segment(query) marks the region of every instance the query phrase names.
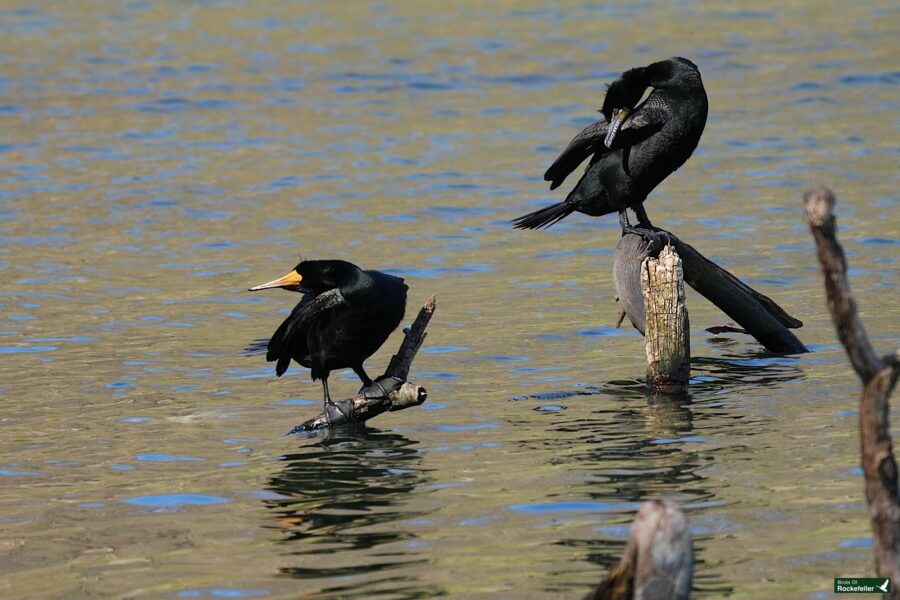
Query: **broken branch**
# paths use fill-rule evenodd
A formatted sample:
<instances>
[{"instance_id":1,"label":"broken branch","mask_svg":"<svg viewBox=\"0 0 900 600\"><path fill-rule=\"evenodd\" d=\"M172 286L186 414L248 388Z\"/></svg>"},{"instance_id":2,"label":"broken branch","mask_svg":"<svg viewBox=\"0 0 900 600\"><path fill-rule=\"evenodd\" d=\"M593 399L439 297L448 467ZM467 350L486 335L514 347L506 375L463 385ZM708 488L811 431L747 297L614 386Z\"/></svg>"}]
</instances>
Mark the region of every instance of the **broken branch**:
<instances>
[{"instance_id":1,"label":"broken branch","mask_svg":"<svg viewBox=\"0 0 900 600\"><path fill-rule=\"evenodd\" d=\"M879 575L900 582L900 505L897 466L893 452L889 421L889 400L900 371L900 352L880 358L870 343L850 290L847 274L846 258L836 236L836 222L833 213L836 198L828 188L822 187L804 194L806 217L816 244L818 257L824 277L827 304L839 338L863 386L860 404L861 459L865 480L865 488L874 538L876 569ZM900 592L891 589L890 598L900 597Z\"/></svg>"},{"instance_id":2,"label":"broken branch","mask_svg":"<svg viewBox=\"0 0 900 600\"><path fill-rule=\"evenodd\" d=\"M421 309L412 325L404 330L404 338L397 352L392 358L386 371L371 385L364 388L353 398L336 402L335 407L328 415L323 413L294 427L289 434L326 428L332 426L354 423L362 423L384 412L401 410L424 403L427 397L425 388L406 381L413 361L426 336L426 328L436 308L436 301L433 294Z\"/></svg>"},{"instance_id":3,"label":"broken branch","mask_svg":"<svg viewBox=\"0 0 900 600\"><path fill-rule=\"evenodd\" d=\"M802 327L802 322L791 316L770 298L754 290L727 271L702 255L694 248L666 230L648 231L648 236L659 239L665 239L674 246L682 261L684 281L715 305L762 344L768 350L779 353L798 353L807 352L806 346L788 329ZM614 269L614 281L617 293L623 304L623 308L636 328L643 333L645 316L643 303L640 296L639 279L635 274L644 258L652 254L652 245L637 234L627 233L622 237L617 248Z\"/></svg>"}]
</instances>

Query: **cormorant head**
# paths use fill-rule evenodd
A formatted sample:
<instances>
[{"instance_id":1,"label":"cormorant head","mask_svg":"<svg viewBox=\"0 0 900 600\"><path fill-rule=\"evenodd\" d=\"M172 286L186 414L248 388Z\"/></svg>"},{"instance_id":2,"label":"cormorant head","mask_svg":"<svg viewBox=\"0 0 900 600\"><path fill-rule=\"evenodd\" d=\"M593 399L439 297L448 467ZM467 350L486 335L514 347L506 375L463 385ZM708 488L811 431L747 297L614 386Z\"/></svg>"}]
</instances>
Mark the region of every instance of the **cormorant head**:
<instances>
[{"instance_id":1,"label":"cormorant head","mask_svg":"<svg viewBox=\"0 0 900 600\"><path fill-rule=\"evenodd\" d=\"M327 290L341 287L353 282L360 271L359 267L346 261L338 260L303 260L289 273L278 279L250 288L249 291L256 291L273 288L280 288L305 293L320 293Z\"/></svg>"},{"instance_id":2,"label":"cormorant head","mask_svg":"<svg viewBox=\"0 0 900 600\"><path fill-rule=\"evenodd\" d=\"M607 91L601 111L609 123L615 118L615 111L625 109L631 110L635 107L649 85L645 67L638 67L627 71L609 85Z\"/></svg>"},{"instance_id":3,"label":"cormorant head","mask_svg":"<svg viewBox=\"0 0 900 600\"><path fill-rule=\"evenodd\" d=\"M624 72L620 77L609 85L601 111L610 124L604 144L607 148L611 148L614 140L624 122L638 103L648 87L663 88L684 83L685 78L695 78L699 81L700 73L696 65L689 60L681 57L673 57L668 59L650 64L646 67L637 67Z\"/></svg>"},{"instance_id":4,"label":"cormorant head","mask_svg":"<svg viewBox=\"0 0 900 600\"><path fill-rule=\"evenodd\" d=\"M610 125L604 143L607 148L611 148L612 144L622 125L641 98L649 85L645 67L638 67L627 71L609 85L607 91L601 111Z\"/></svg>"}]
</instances>

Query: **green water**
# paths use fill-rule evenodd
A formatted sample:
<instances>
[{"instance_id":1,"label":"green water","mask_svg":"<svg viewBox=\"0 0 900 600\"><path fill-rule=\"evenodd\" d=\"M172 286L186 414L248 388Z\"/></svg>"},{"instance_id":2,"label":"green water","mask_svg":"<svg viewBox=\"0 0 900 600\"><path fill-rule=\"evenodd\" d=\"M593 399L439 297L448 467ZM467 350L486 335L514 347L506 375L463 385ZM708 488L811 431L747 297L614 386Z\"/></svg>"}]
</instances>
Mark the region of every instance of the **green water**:
<instances>
[{"instance_id":1,"label":"green water","mask_svg":"<svg viewBox=\"0 0 900 600\"><path fill-rule=\"evenodd\" d=\"M633 3L401 2L0 3L0 508L0 598L416 598L576 598L588 590L622 551L633 512L644 499L662 497L682 503L693 526L696 598L831 598L832 577L872 574L871 539L858 464L857 384L831 328L810 236L801 218L801 192L827 182L837 191L840 235L849 256L853 288L874 343L885 352L898 344L897 96L900 13L892 2ZM710 99L710 120L695 156L655 191L647 206L650 216L805 321L798 335L814 352L793 358L768 355L749 339L703 332L728 320L696 294L688 293L694 359L691 403L651 407L643 393L644 349L638 333L613 327L612 253L618 237L617 219L574 216L545 232L514 232L507 221L562 196L548 190L540 175L574 134L595 118L606 83L626 68L678 54L699 64ZM319 412L321 388L297 367L278 380L270 363L240 354L246 342L272 333L297 298L283 291L248 295L245 289L289 271L299 255L344 259L404 276L410 286L409 320L429 294L438 294L438 309L410 378L430 390L426 405L373 419L368 430L332 436L282 437L293 425ZM349 397L359 384L351 372L333 375L332 394ZM399 342L398 333L366 365L379 373Z\"/></svg>"}]
</instances>

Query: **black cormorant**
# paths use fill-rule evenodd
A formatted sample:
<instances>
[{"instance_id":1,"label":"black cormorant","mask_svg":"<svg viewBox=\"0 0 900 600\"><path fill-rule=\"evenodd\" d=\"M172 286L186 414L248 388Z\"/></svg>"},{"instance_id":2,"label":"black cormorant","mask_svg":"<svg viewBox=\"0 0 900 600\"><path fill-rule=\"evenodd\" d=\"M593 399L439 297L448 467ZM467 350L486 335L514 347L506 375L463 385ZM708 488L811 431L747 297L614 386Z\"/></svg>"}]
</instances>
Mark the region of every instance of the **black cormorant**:
<instances>
[{"instance_id":1,"label":"black cormorant","mask_svg":"<svg viewBox=\"0 0 900 600\"><path fill-rule=\"evenodd\" d=\"M401 321L404 315L408 287L401 278L374 270L364 270L351 263L340 260L307 260L299 263L294 270L278 279L249 289L255 291L276 287L304 293L302 299L268 341L266 357L268 361L276 361L276 375L281 376L287 369L292 358L303 366L311 369L311 378L322 380L326 416L333 405L326 380L332 370L351 367L366 387L373 384L363 367L363 362L378 350Z\"/></svg>"},{"instance_id":2,"label":"black cormorant","mask_svg":"<svg viewBox=\"0 0 900 600\"><path fill-rule=\"evenodd\" d=\"M652 228L642 204L651 191L689 158L699 141L707 119L708 101L697 66L686 58L675 57L630 70L609 85L601 111L604 117L578 134L546 172L544 178L551 182L551 189L558 187L571 172L589 156L594 155L582 178L564 201L514 219L516 229L547 228L575 211L597 216L618 212L624 228L628 225L626 209L633 208L642 227ZM635 107L648 87L653 88L644 102Z\"/></svg>"}]
</instances>

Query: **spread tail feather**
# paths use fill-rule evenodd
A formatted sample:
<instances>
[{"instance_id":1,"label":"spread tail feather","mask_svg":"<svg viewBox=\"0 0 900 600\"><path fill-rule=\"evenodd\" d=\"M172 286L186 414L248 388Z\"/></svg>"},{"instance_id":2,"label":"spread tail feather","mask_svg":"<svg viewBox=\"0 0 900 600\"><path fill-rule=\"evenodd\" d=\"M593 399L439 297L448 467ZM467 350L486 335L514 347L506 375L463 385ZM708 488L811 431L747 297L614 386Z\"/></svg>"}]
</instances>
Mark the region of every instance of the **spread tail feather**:
<instances>
[{"instance_id":1,"label":"spread tail feather","mask_svg":"<svg viewBox=\"0 0 900 600\"><path fill-rule=\"evenodd\" d=\"M547 228L561 220L576 210L575 204L565 201L563 201L532 212L513 220L515 229L532 229Z\"/></svg>"},{"instance_id":2,"label":"spread tail feather","mask_svg":"<svg viewBox=\"0 0 900 600\"><path fill-rule=\"evenodd\" d=\"M267 350L269 339L267 338L262 338L251 341L243 350L242 354L246 356L261 354L265 353Z\"/></svg>"}]
</instances>

